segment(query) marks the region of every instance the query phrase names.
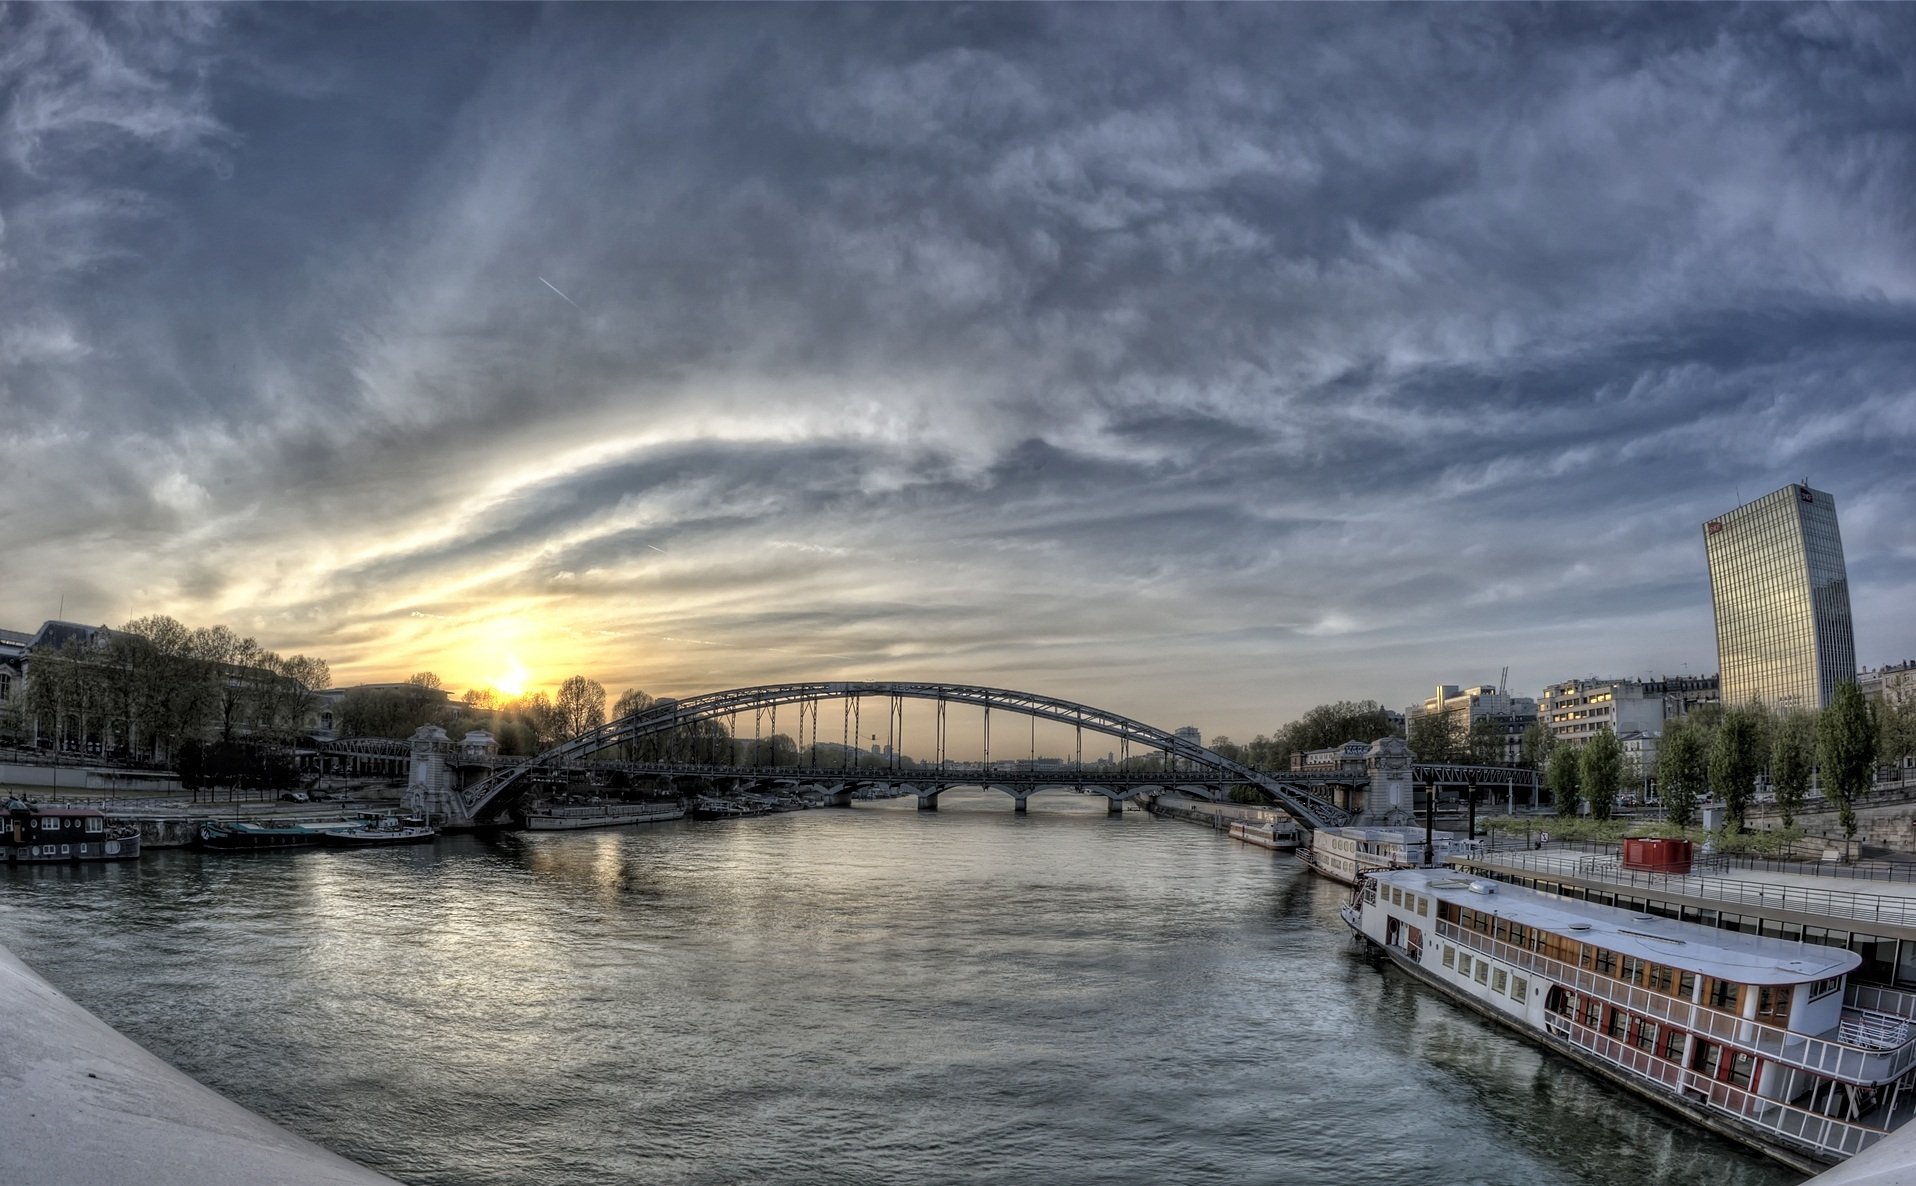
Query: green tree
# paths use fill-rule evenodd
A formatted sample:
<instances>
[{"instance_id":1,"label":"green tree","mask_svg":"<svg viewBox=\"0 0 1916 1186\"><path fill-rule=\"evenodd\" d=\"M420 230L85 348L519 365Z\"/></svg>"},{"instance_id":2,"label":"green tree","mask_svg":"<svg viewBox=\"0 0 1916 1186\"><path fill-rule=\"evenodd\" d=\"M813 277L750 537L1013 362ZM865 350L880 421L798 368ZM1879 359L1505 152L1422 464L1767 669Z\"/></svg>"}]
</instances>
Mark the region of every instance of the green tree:
<instances>
[{"instance_id":1,"label":"green tree","mask_svg":"<svg viewBox=\"0 0 1916 1186\"><path fill-rule=\"evenodd\" d=\"M1871 707L1852 680L1839 685L1831 702L1823 711L1818 722L1818 745L1819 761L1826 795L1837 803L1840 822L1847 838L1854 838L1857 824L1854 808L1855 800L1867 793L1873 780L1878 731Z\"/></svg>"},{"instance_id":2,"label":"green tree","mask_svg":"<svg viewBox=\"0 0 1916 1186\"><path fill-rule=\"evenodd\" d=\"M1551 753L1558 743L1555 735L1543 722L1539 721L1526 726L1521 738L1519 764L1541 774L1547 767Z\"/></svg>"},{"instance_id":3,"label":"green tree","mask_svg":"<svg viewBox=\"0 0 1916 1186\"><path fill-rule=\"evenodd\" d=\"M1786 712L1775 724L1771 732L1769 767L1782 824L1786 829L1791 827L1808 793L1816 754L1816 722L1813 714L1800 710Z\"/></svg>"},{"instance_id":4,"label":"green tree","mask_svg":"<svg viewBox=\"0 0 1916 1186\"><path fill-rule=\"evenodd\" d=\"M1466 753L1466 739L1459 715L1448 713L1429 713L1412 718L1408 727L1408 745L1417 760L1429 763L1455 762Z\"/></svg>"},{"instance_id":5,"label":"green tree","mask_svg":"<svg viewBox=\"0 0 1916 1186\"><path fill-rule=\"evenodd\" d=\"M1758 706L1737 705L1725 710L1710 745L1708 766L1711 785L1723 796L1728 824L1739 829L1746 816L1748 805L1767 753L1763 712Z\"/></svg>"},{"instance_id":6,"label":"green tree","mask_svg":"<svg viewBox=\"0 0 1916 1186\"><path fill-rule=\"evenodd\" d=\"M1505 761L1507 731L1505 720L1486 716L1471 721L1466 735L1465 746L1470 762L1481 765L1502 765Z\"/></svg>"},{"instance_id":7,"label":"green tree","mask_svg":"<svg viewBox=\"0 0 1916 1186\"><path fill-rule=\"evenodd\" d=\"M1340 702L1316 706L1280 730L1275 739L1278 749L1275 765L1287 766L1291 754L1332 747L1353 740L1369 742L1388 736L1401 735L1388 712L1374 700Z\"/></svg>"},{"instance_id":8,"label":"green tree","mask_svg":"<svg viewBox=\"0 0 1916 1186\"><path fill-rule=\"evenodd\" d=\"M1560 817L1569 818L1577 815L1581 789L1580 785L1581 767L1580 757L1576 749L1567 745L1557 747L1551 755L1546 774L1546 783L1552 795L1556 813Z\"/></svg>"},{"instance_id":9,"label":"green tree","mask_svg":"<svg viewBox=\"0 0 1916 1186\"><path fill-rule=\"evenodd\" d=\"M1678 718L1667 722L1657 751L1656 770L1659 796L1665 807L1669 822L1679 827L1690 827L1696 823L1697 804L1708 785L1708 747L1705 732L1688 719Z\"/></svg>"},{"instance_id":10,"label":"green tree","mask_svg":"<svg viewBox=\"0 0 1916 1186\"><path fill-rule=\"evenodd\" d=\"M1879 735L1877 757L1878 761L1901 763L1911 757L1916 757L1916 697L1906 697L1898 699L1886 699L1875 706Z\"/></svg>"},{"instance_id":11,"label":"green tree","mask_svg":"<svg viewBox=\"0 0 1916 1186\"><path fill-rule=\"evenodd\" d=\"M1607 725L1581 748L1580 773L1583 792L1589 801L1592 818L1608 820L1612 816L1622 776L1623 756L1621 745L1611 727Z\"/></svg>"}]
</instances>

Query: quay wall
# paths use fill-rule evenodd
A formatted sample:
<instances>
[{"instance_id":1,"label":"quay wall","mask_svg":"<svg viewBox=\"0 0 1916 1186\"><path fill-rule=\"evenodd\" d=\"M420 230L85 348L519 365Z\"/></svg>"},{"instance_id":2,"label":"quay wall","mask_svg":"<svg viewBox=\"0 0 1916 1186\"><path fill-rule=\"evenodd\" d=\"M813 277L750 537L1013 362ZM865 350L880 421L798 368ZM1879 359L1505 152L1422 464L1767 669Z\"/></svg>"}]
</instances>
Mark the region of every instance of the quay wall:
<instances>
[{"instance_id":1,"label":"quay wall","mask_svg":"<svg viewBox=\"0 0 1916 1186\"><path fill-rule=\"evenodd\" d=\"M10 792L57 792L77 794L100 792L155 791L178 792L182 789L177 774L172 772L95 768L77 764L61 765L9 762L0 762L0 787Z\"/></svg>"},{"instance_id":2,"label":"quay wall","mask_svg":"<svg viewBox=\"0 0 1916 1186\"><path fill-rule=\"evenodd\" d=\"M44 980L4 947L0 947L0 999L8 1003L8 1053L0 1068L0 1182L56 1186L85 1186L137 1182L145 1186L394 1186L394 1180L357 1165L283 1129L188 1077L101 1021Z\"/></svg>"}]
</instances>

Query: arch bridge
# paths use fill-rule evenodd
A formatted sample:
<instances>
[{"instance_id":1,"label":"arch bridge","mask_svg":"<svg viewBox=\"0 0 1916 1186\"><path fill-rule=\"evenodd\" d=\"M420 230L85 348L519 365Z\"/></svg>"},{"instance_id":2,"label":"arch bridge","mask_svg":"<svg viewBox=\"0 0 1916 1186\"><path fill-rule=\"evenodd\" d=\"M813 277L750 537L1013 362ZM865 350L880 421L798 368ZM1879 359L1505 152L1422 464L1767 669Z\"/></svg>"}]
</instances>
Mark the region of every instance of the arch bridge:
<instances>
[{"instance_id":1,"label":"arch bridge","mask_svg":"<svg viewBox=\"0 0 1916 1186\"><path fill-rule=\"evenodd\" d=\"M745 713L775 715L780 707L796 706L801 739L809 721L816 749L822 703L842 702L844 748L852 749L861 735L863 701L883 699L888 709L887 731L902 750L904 701L934 702L936 762L930 769L856 767L814 771L818 776L919 788L921 804L951 785L997 786L1022 799L1013 786L1088 786L1103 792L1115 805L1151 787L1172 787L1210 801L1227 798L1232 787L1250 785L1309 829L1347 824L1353 813L1290 778L1245 766L1186 738L1115 713L1071 701L1013 690L961 684L893 682L811 682L748 687L659 702L637 713L602 724L529 759L499 768L455 793L453 806L466 824L495 818L532 788L536 772L566 766L613 747L659 737ZM1084 733L1116 739L1128 754L1131 746L1164 754L1175 770L1131 773L1137 781L1088 777L1094 772L1078 770L1057 773L992 769L989 759L990 714L995 711L1068 726L1076 731L1080 757ZM945 710L952 705L975 707L984 711L986 759L982 770L957 770L945 763ZM801 771L783 767L776 776L790 779ZM849 788L835 788L835 793L848 797Z\"/></svg>"}]
</instances>

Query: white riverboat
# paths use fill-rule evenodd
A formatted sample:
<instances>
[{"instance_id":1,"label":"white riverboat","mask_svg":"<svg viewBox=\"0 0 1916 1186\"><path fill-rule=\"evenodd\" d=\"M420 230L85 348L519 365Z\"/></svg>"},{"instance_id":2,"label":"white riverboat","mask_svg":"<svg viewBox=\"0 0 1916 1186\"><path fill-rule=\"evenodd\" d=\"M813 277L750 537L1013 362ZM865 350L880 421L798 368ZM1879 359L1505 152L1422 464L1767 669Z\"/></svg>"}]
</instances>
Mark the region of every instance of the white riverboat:
<instances>
[{"instance_id":1,"label":"white riverboat","mask_svg":"<svg viewBox=\"0 0 1916 1186\"><path fill-rule=\"evenodd\" d=\"M1425 829L1419 828L1353 827L1318 828L1311 834L1309 846L1302 854L1307 864L1318 873L1345 884L1355 884L1361 875L1387 870L1424 866ZM1441 830L1430 833L1432 851L1430 864L1442 865L1448 857L1476 855L1481 845Z\"/></svg>"},{"instance_id":2,"label":"white riverboat","mask_svg":"<svg viewBox=\"0 0 1916 1186\"><path fill-rule=\"evenodd\" d=\"M1293 852L1299 849L1301 830L1294 821L1286 817L1275 820L1256 820L1242 819L1234 821L1229 825L1228 833L1231 838L1269 849L1282 852Z\"/></svg>"},{"instance_id":3,"label":"white riverboat","mask_svg":"<svg viewBox=\"0 0 1916 1186\"><path fill-rule=\"evenodd\" d=\"M1391 960L1465 1005L1598 1074L1701 1125L1809 1173L1873 1145L1916 1110L1916 994L1847 982L1862 957L1844 949L1728 931L1472 879L1447 869L1411 869L1364 875L1343 913L1348 925Z\"/></svg>"}]
</instances>

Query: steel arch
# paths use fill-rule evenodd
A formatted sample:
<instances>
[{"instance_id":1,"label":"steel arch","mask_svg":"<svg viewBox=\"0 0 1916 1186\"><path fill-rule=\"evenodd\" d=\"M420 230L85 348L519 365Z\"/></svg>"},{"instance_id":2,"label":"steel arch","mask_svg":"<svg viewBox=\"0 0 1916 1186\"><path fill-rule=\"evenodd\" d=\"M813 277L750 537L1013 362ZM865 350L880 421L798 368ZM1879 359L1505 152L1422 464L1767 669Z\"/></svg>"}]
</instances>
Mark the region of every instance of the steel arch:
<instances>
[{"instance_id":1,"label":"steel arch","mask_svg":"<svg viewBox=\"0 0 1916 1186\"><path fill-rule=\"evenodd\" d=\"M745 687L679 699L661 699L644 710L587 731L524 762L498 771L460 792L469 819L482 819L502 808L514 786L531 771L611 747L741 711L768 709L795 702L872 697L887 697L933 701L1012 711L1029 717L1066 724L1158 750L1260 788L1309 830L1347 824L1351 813L1292 784L1226 758L1198 744L1124 716L1074 702L1015 690L956 684L889 682L814 682Z\"/></svg>"}]
</instances>

